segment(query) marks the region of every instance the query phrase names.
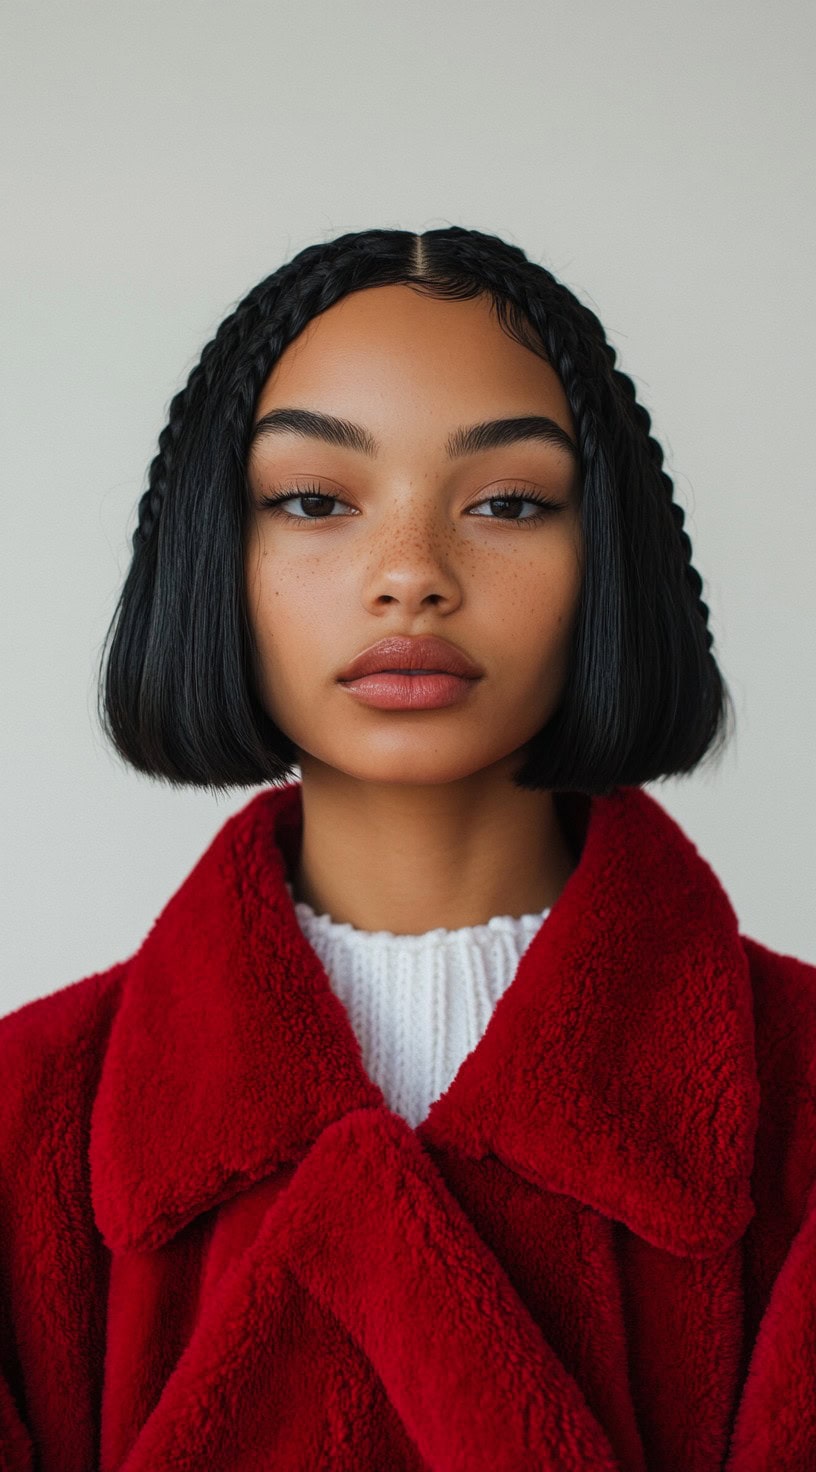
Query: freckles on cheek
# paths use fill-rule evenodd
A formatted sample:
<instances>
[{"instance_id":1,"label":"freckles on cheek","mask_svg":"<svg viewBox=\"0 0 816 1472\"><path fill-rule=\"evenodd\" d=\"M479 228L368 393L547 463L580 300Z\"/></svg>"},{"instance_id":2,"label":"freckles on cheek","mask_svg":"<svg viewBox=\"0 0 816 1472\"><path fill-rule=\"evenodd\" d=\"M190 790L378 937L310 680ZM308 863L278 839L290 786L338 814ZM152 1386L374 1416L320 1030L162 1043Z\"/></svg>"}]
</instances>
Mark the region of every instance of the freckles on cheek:
<instances>
[{"instance_id":1,"label":"freckles on cheek","mask_svg":"<svg viewBox=\"0 0 816 1472\"><path fill-rule=\"evenodd\" d=\"M294 670L303 670L303 660L321 656L327 633L339 620L338 580L326 576L324 568L308 569L301 564L295 567L276 562L274 584L270 579L265 596L266 618L271 643L273 633L278 655Z\"/></svg>"}]
</instances>

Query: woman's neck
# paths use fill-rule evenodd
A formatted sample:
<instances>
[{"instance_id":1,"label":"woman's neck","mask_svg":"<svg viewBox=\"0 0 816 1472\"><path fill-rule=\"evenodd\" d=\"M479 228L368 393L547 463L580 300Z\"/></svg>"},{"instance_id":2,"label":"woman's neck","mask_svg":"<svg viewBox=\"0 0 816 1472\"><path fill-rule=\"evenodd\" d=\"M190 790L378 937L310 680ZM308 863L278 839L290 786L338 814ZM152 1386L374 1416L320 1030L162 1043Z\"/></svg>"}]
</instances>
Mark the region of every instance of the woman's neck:
<instances>
[{"instance_id":1,"label":"woman's neck","mask_svg":"<svg viewBox=\"0 0 816 1472\"><path fill-rule=\"evenodd\" d=\"M432 928L456 929L486 923L492 916L534 913L554 906L576 864L575 848L564 828L553 793L518 790L496 767L461 782L422 787L362 782L318 763L302 762L303 839L290 876L295 899L309 904L316 912L364 930L387 930L402 934L421 934Z\"/></svg>"}]
</instances>

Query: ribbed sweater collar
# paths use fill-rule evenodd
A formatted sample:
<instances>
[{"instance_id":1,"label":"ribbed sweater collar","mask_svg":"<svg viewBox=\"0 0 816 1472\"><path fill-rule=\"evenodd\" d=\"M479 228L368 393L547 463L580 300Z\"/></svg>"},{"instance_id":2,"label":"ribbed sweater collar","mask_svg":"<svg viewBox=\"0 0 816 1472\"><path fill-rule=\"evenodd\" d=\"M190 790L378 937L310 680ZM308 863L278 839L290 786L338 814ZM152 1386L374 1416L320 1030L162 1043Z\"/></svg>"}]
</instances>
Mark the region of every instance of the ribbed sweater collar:
<instances>
[{"instance_id":1,"label":"ribbed sweater collar","mask_svg":"<svg viewBox=\"0 0 816 1472\"><path fill-rule=\"evenodd\" d=\"M301 929L323 964L335 994L340 998L359 1042L365 1070L382 1091L393 1110L416 1128L425 1119L432 1104L449 1086L462 1063L481 1038L498 1001L513 980L522 955L550 911L513 916L495 915L485 923L455 928L435 928L419 934L372 931L336 921L294 897L293 887L286 883Z\"/></svg>"}]
</instances>

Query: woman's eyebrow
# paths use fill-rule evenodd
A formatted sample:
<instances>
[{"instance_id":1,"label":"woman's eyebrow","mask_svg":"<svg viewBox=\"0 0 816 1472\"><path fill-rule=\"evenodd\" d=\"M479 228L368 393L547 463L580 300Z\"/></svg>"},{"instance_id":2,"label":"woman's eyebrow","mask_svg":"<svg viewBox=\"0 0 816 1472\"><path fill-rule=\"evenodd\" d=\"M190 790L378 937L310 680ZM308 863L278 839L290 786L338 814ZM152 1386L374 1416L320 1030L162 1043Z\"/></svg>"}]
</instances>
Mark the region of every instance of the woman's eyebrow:
<instances>
[{"instance_id":1,"label":"woman's eyebrow","mask_svg":"<svg viewBox=\"0 0 816 1472\"><path fill-rule=\"evenodd\" d=\"M548 416L528 415L487 421L469 426L461 426L449 436L445 446L447 456L452 459L530 439L542 441L564 450L579 464L580 458L578 447L562 427ZM282 407L272 410L257 421L253 428L249 442L251 447L261 438L277 434L292 433L325 441L333 445L353 450L372 458L377 456L380 446L367 429L352 422L307 409Z\"/></svg>"}]
</instances>

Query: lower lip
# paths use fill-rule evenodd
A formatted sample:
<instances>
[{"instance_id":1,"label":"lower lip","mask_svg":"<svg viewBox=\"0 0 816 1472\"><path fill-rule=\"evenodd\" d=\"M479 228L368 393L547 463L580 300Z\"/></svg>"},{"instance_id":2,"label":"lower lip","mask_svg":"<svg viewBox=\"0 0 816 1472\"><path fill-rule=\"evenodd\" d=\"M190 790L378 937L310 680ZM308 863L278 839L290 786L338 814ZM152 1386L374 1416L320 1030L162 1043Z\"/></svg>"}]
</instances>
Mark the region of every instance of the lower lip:
<instances>
[{"instance_id":1,"label":"lower lip","mask_svg":"<svg viewBox=\"0 0 816 1472\"><path fill-rule=\"evenodd\" d=\"M412 675L399 672L379 672L350 681L340 681L342 685L365 704L382 709L403 709L424 710L450 706L462 700L478 682L478 678L465 678L446 673Z\"/></svg>"}]
</instances>

